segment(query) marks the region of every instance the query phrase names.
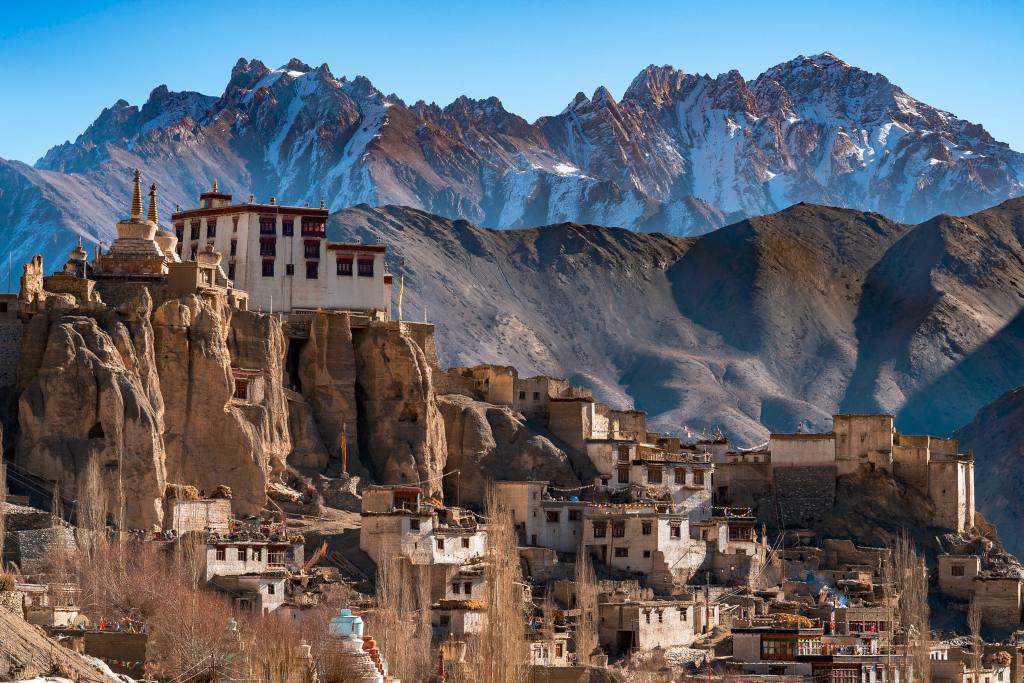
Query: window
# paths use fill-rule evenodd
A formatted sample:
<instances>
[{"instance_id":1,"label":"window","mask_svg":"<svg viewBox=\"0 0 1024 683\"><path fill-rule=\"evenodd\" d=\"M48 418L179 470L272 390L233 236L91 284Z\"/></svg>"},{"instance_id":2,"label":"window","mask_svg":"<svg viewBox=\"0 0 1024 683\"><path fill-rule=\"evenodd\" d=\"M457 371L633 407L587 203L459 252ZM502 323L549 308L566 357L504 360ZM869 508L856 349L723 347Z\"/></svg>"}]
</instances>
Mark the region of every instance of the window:
<instances>
[{"instance_id":1,"label":"window","mask_svg":"<svg viewBox=\"0 0 1024 683\"><path fill-rule=\"evenodd\" d=\"M262 262L262 277L274 277L274 259L264 259Z\"/></svg>"},{"instance_id":2,"label":"window","mask_svg":"<svg viewBox=\"0 0 1024 683\"><path fill-rule=\"evenodd\" d=\"M195 220L190 222L190 238L193 240L200 238L200 221Z\"/></svg>"},{"instance_id":3,"label":"window","mask_svg":"<svg viewBox=\"0 0 1024 683\"><path fill-rule=\"evenodd\" d=\"M646 623L649 624L651 623L650 616L650 611L645 611L644 614Z\"/></svg>"},{"instance_id":4,"label":"window","mask_svg":"<svg viewBox=\"0 0 1024 683\"><path fill-rule=\"evenodd\" d=\"M242 378L235 378L235 385L234 398L241 400L248 400L248 387L249 383L248 379ZM240 555L239 559L246 559L241 555L245 550L240 548L239 551Z\"/></svg>"},{"instance_id":5,"label":"window","mask_svg":"<svg viewBox=\"0 0 1024 683\"><path fill-rule=\"evenodd\" d=\"M581 516L580 510L572 509L568 511L568 521L580 521Z\"/></svg>"},{"instance_id":6,"label":"window","mask_svg":"<svg viewBox=\"0 0 1024 683\"><path fill-rule=\"evenodd\" d=\"M619 483L629 483L630 479L630 472L628 466L621 466L617 468L617 478Z\"/></svg>"},{"instance_id":7,"label":"window","mask_svg":"<svg viewBox=\"0 0 1024 683\"><path fill-rule=\"evenodd\" d=\"M359 259L358 264L358 275L361 277L373 277L374 273L374 263L373 259Z\"/></svg>"},{"instance_id":8,"label":"window","mask_svg":"<svg viewBox=\"0 0 1024 683\"><path fill-rule=\"evenodd\" d=\"M226 547L216 547L216 560L221 561L226 561Z\"/></svg>"},{"instance_id":9,"label":"window","mask_svg":"<svg viewBox=\"0 0 1024 683\"><path fill-rule=\"evenodd\" d=\"M642 529L642 535L651 535L652 531L652 521L644 521L641 523Z\"/></svg>"},{"instance_id":10,"label":"window","mask_svg":"<svg viewBox=\"0 0 1024 683\"><path fill-rule=\"evenodd\" d=\"M276 238L260 238L260 256L276 256Z\"/></svg>"},{"instance_id":11,"label":"window","mask_svg":"<svg viewBox=\"0 0 1024 683\"><path fill-rule=\"evenodd\" d=\"M184 228L184 223L176 223L175 226L175 234L179 242L183 240Z\"/></svg>"},{"instance_id":12,"label":"window","mask_svg":"<svg viewBox=\"0 0 1024 683\"><path fill-rule=\"evenodd\" d=\"M232 223L233 233L237 233L239 220L239 216L233 216L232 219Z\"/></svg>"},{"instance_id":13,"label":"window","mask_svg":"<svg viewBox=\"0 0 1024 683\"><path fill-rule=\"evenodd\" d=\"M674 472L674 484L681 485L685 484L685 468L676 468Z\"/></svg>"},{"instance_id":14,"label":"window","mask_svg":"<svg viewBox=\"0 0 1024 683\"><path fill-rule=\"evenodd\" d=\"M6 302L0 302L0 313L4 313L8 312L8 303Z\"/></svg>"},{"instance_id":15,"label":"window","mask_svg":"<svg viewBox=\"0 0 1024 683\"><path fill-rule=\"evenodd\" d=\"M461 539L461 544L462 548L467 549L470 547L470 539L467 537L465 537Z\"/></svg>"},{"instance_id":16,"label":"window","mask_svg":"<svg viewBox=\"0 0 1024 683\"><path fill-rule=\"evenodd\" d=\"M649 550L644 550L643 553L643 557L646 558L650 558L651 556L651 551Z\"/></svg>"},{"instance_id":17,"label":"window","mask_svg":"<svg viewBox=\"0 0 1024 683\"><path fill-rule=\"evenodd\" d=\"M443 626L448 626L450 623L450 615L446 614L442 614L439 618L440 624Z\"/></svg>"},{"instance_id":18,"label":"window","mask_svg":"<svg viewBox=\"0 0 1024 683\"><path fill-rule=\"evenodd\" d=\"M209 238L216 236L216 219L208 219L206 225L206 236Z\"/></svg>"},{"instance_id":19,"label":"window","mask_svg":"<svg viewBox=\"0 0 1024 683\"><path fill-rule=\"evenodd\" d=\"M680 621L686 621L688 617L688 607L680 607L679 610Z\"/></svg>"},{"instance_id":20,"label":"window","mask_svg":"<svg viewBox=\"0 0 1024 683\"><path fill-rule=\"evenodd\" d=\"M606 525L603 521L599 523L594 523L593 528L593 536L596 538L602 538L606 536Z\"/></svg>"},{"instance_id":21,"label":"window","mask_svg":"<svg viewBox=\"0 0 1024 683\"><path fill-rule=\"evenodd\" d=\"M272 216L261 216L259 220L260 224L260 235L276 235L276 219Z\"/></svg>"},{"instance_id":22,"label":"window","mask_svg":"<svg viewBox=\"0 0 1024 683\"><path fill-rule=\"evenodd\" d=\"M230 242L229 256L235 256L237 252L237 240L233 238Z\"/></svg>"},{"instance_id":23,"label":"window","mask_svg":"<svg viewBox=\"0 0 1024 683\"><path fill-rule=\"evenodd\" d=\"M623 558L628 557L628 548L624 547L618 547L614 549L614 556L617 558Z\"/></svg>"},{"instance_id":24,"label":"window","mask_svg":"<svg viewBox=\"0 0 1024 683\"><path fill-rule=\"evenodd\" d=\"M653 484L662 484L662 469L659 467L647 467L647 473L648 483Z\"/></svg>"},{"instance_id":25,"label":"window","mask_svg":"<svg viewBox=\"0 0 1024 683\"><path fill-rule=\"evenodd\" d=\"M306 261L306 279L318 279L318 268L319 262L315 261Z\"/></svg>"},{"instance_id":26,"label":"window","mask_svg":"<svg viewBox=\"0 0 1024 683\"><path fill-rule=\"evenodd\" d=\"M268 548L268 565L273 566L284 566L284 552L280 549L272 549Z\"/></svg>"},{"instance_id":27,"label":"window","mask_svg":"<svg viewBox=\"0 0 1024 683\"><path fill-rule=\"evenodd\" d=\"M693 486L704 486L704 471L701 469L695 469L693 472Z\"/></svg>"},{"instance_id":28,"label":"window","mask_svg":"<svg viewBox=\"0 0 1024 683\"><path fill-rule=\"evenodd\" d=\"M351 276L353 272L352 266L353 264L353 259L349 257L339 257L336 262L337 274L339 276Z\"/></svg>"},{"instance_id":29,"label":"window","mask_svg":"<svg viewBox=\"0 0 1024 683\"><path fill-rule=\"evenodd\" d=\"M658 623L663 623L663 612L659 610L657 613L658 621Z\"/></svg>"},{"instance_id":30,"label":"window","mask_svg":"<svg viewBox=\"0 0 1024 683\"><path fill-rule=\"evenodd\" d=\"M472 593L472 583L470 582L464 582L463 587L463 592L467 595L471 595Z\"/></svg>"},{"instance_id":31,"label":"window","mask_svg":"<svg viewBox=\"0 0 1024 683\"><path fill-rule=\"evenodd\" d=\"M460 594L460 590L461 586L458 582L453 582L451 585L452 593L456 595Z\"/></svg>"},{"instance_id":32,"label":"window","mask_svg":"<svg viewBox=\"0 0 1024 683\"><path fill-rule=\"evenodd\" d=\"M262 558L262 548L252 548L252 559L259 562Z\"/></svg>"},{"instance_id":33,"label":"window","mask_svg":"<svg viewBox=\"0 0 1024 683\"><path fill-rule=\"evenodd\" d=\"M540 399L540 392L533 392L533 400L535 401L539 401Z\"/></svg>"},{"instance_id":34,"label":"window","mask_svg":"<svg viewBox=\"0 0 1024 683\"><path fill-rule=\"evenodd\" d=\"M612 536L617 538L621 538L625 536L625 523L620 521L616 522L612 522Z\"/></svg>"},{"instance_id":35,"label":"window","mask_svg":"<svg viewBox=\"0 0 1024 683\"><path fill-rule=\"evenodd\" d=\"M555 643L555 657L560 658L563 656L563 643Z\"/></svg>"},{"instance_id":36,"label":"window","mask_svg":"<svg viewBox=\"0 0 1024 683\"><path fill-rule=\"evenodd\" d=\"M409 526L411 531L420 531L420 519L410 519L410 523Z\"/></svg>"},{"instance_id":37,"label":"window","mask_svg":"<svg viewBox=\"0 0 1024 683\"><path fill-rule=\"evenodd\" d=\"M550 523L558 523L560 520L560 511L546 511L546 521Z\"/></svg>"},{"instance_id":38,"label":"window","mask_svg":"<svg viewBox=\"0 0 1024 683\"><path fill-rule=\"evenodd\" d=\"M270 595L275 595L276 593L276 586L273 584L268 584L267 587L267 594Z\"/></svg>"},{"instance_id":39,"label":"window","mask_svg":"<svg viewBox=\"0 0 1024 683\"><path fill-rule=\"evenodd\" d=\"M191 255L191 260L194 261L196 260L197 252L197 247L192 245L190 253Z\"/></svg>"},{"instance_id":40,"label":"window","mask_svg":"<svg viewBox=\"0 0 1024 683\"><path fill-rule=\"evenodd\" d=\"M519 400L525 400L526 398L526 392L524 391L520 391L519 394Z\"/></svg>"},{"instance_id":41,"label":"window","mask_svg":"<svg viewBox=\"0 0 1024 683\"><path fill-rule=\"evenodd\" d=\"M312 259L319 258L320 254L320 244L318 240L304 240L304 256L308 259Z\"/></svg>"},{"instance_id":42,"label":"window","mask_svg":"<svg viewBox=\"0 0 1024 683\"><path fill-rule=\"evenodd\" d=\"M286 275L293 276L294 274L294 264L288 263L290 264L286 264Z\"/></svg>"},{"instance_id":43,"label":"window","mask_svg":"<svg viewBox=\"0 0 1024 683\"><path fill-rule=\"evenodd\" d=\"M630 459L630 451L629 446L619 446L617 450L618 462L627 463Z\"/></svg>"},{"instance_id":44,"label":"window","mask_svg":"<svg viewBox=\"0 0 1024 683\"><path fill-rule=\"evenodd\" d=\"M284 219L282 222L282 236L292 236L294 233L294 221L291 219Z\"/></svg>"},{"instance_id":45,"label":"window","mask_svg":"<svg viewBox=\"0 0 1024 683\"><path fill-rule=\"evenodd\" d=\"M950 576L964 576L964 565L960 564L954 564L949 568L949 572Z\"/></svg>"},{"instance_id":46,"label":"window","mask_svg":"<svg viewBox=\"0 0 1024 683\"><path fill-rule=\"evenodd\" d=\"M675 539L681 538L681 522L670 522L670 538Z\"/></svg>"},{"instance_id":47,"label":"window","mask_svg":"<svg viewBox=\"0 0 1024 683\"><path fill-rule=\"evenodd\" d=\"M323 219L312 217L304 217L301 219L302 231L302 236L307 237L325 237L325 220Z\"/></svg>"},{"instance_id":48,"label":"window","mask_svg":"<svg viewBox=\"0 0 1024 683\"><path fill-rule=\"evenodd\" d=\"M436 543L436 548L443 551L445 547L444 540L443 538L437 538L435 539Z\"/></svg>"}]
</instances>

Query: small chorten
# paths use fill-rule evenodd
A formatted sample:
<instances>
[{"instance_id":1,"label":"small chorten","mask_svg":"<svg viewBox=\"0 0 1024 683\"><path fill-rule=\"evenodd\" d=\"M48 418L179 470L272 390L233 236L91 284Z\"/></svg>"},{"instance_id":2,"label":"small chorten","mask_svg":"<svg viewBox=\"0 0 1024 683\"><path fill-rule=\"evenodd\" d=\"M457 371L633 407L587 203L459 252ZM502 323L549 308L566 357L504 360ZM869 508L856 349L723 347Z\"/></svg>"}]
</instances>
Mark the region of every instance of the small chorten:
<instances>
[{"instance_id":1,"label":"small chorten","mask_svg":"<svg viewBox=\"0 0 1024 683\"><path fill-rule=\"evenodd\" d=\"M83 247L81 237L79 237L75 246L71 251L68 259L63 268L63 272L78 277L86 277L89 269L88 264L88 254Z\"/></svg>"},{"instance_id":2,"label":"small chorten","mask_svg":"<svg viewBox=\"0 0 1024 683\"><path fill-rule=\"evenodd\" d=\"M174 262L180 262L180 258L176 251L178 240L176 235L168 230L164 229L159 226L156 193L157 191L155 182L150 186L149 199L149 207L146 221L156 226L155 240L167 259Z\"/></svg>"}]
</instances>

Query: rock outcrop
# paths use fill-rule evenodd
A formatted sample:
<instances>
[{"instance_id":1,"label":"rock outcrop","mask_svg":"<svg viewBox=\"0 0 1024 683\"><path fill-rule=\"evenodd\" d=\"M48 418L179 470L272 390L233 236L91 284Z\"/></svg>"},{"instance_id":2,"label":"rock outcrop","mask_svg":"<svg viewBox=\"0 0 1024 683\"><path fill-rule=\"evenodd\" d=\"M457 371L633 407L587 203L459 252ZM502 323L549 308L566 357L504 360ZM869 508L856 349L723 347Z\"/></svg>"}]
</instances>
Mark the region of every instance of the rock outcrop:
<instances>
[{"instance_id":1,"label":"rock outcrop","mask_svg":"<svg viewBox=\"0 0 1024 683\"><path fill-rule=\"evenodd\" d=\"M111 318L106 321L109 334L92 318L47 312L33 318L24 339L25 347L45 349L36 368L26 361L20 369L19 383L26 387L19 399L20 440L17 457L18 466L40 477L58 482L63 491L75 492L90 463L97 462L107 490L111 514L117 519L118 507L123 502L124 524L134 528L145 528L161 522L165 480L165 456L160 405L155 405L138 369L152 366L152 347L142 348L141 358L126 324ZM138 330L148 330L148 320L129 321Z\"/></svg>"},{"instance_id":2,"label":"rock outcrop","mask_svg":"<svg viewBox=\"0 0 1024 683\"><path fill-rule=\"evenodd\" d=\"M447 451L443 419L438 408L432 382L433 367L423 346L399 322L373 322L353 336L356 366L356 399L359 405L360 458L377 480L386 483L423 482L428 493L433 495L441 492L441 480Z\"/></svg>"},{"instance_id":3,"label":"rock outcrop","mask_svg":"<svg viewBox=\"0 0 1024 683\"><path fill-rule=\"evenodd\" d=\"M546 437L533 429L510 408L482 402L463 395L452 394L438 397L438 405L444 418L447 448L444 485L445 498L464 504L483 506L487 480L544 480L557 487L577 487L582 482L569 456ZM594 473L583 474L589 482Z\"/></svg>"},{"instance_id":4,"label":"rock outcrop","mask_svg":"<svg viewBox=\"0 0 1024 683\"><path fill-rule=\"evenodd\" d=\"M284 340L279 321L271 316L249 312L233 312L192 296L179 300L169 300L156 309L153 318L157 362L166 409L164 439L166 445L168 478L177 483L187 483L209 493L223 483L233 490L233 509L236 514L257 514L265 505L268 479L283 470L284 460L290 448L287 405L284 395L281 366L284 355ZM249 384L248 396L237 396L233 367L243 371ZM239 355L233 359L231 349Z\"/></svg>"},{"instance_id":5,"label":"rock outcrop","mask_svg":"<svg viewBox=\"0 0 1024 683\"><path fill-rule=\"evenodd\" d=\"M356 365L350 314L345 313L316 312L310 324L309 336L299 353L298 376L302 394L305 398L314 419L323 443L332 457L340 462L342 435L345 439L349 467L355 467L358 473L359 447L356 396Z\"/></svg>"}]
</instances>

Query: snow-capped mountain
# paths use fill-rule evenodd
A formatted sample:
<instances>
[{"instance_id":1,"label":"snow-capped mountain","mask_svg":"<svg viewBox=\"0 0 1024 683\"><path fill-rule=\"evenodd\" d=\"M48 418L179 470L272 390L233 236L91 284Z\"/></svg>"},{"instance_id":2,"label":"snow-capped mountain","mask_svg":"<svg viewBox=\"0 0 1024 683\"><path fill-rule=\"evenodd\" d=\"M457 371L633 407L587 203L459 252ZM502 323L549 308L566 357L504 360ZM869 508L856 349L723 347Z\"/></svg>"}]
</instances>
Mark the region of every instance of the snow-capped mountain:
<instances>
[{"instance_id":1,"label":"snow-capped mountain","mask_svg":"<svg viewBox=\"0 0 1024 683\"><path fill-rule=\"evenodd\" d=\"M787 61L748 82L736 71L714 77L651 65L640 73L618 101L602 86L590 98L579 92L562 112L531 123L504 109L499 99L474 100L462 97L445 107L419 102L412 105L378 91L365 77L335 77L326 64L314 69L296 59L275 70L256 60L238 60L220 97L156 88L141 108L118 100L76 140L52 148L34 167L0 160L0 238L19 260L36 250L61 259L75 232L92 241L109 239L136 165L161 187L161 211L195 204L196 194L216 177L227 191L293 203L326 201L333 210L357 204L401 204L495 228L575 221L682 235L703 233L746 215L763 214L803 201L877 211L901 221L918 221L938 213L969 213L1023 193L1024 156L992 138L982 127L913 99L881 75L868 73L826 53Z\"/></svg>"}]
</instances>

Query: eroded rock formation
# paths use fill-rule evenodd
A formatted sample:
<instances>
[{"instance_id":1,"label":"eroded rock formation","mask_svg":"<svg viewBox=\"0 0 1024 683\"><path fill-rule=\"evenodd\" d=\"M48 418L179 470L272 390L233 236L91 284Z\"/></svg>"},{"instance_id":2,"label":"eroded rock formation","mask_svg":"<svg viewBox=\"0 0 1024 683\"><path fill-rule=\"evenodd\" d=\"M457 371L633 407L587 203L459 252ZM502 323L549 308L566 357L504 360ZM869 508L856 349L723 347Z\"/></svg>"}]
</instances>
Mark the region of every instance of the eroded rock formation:
<instances>
[{"instance_id":1,"label":"eroded rock formation","mask_svg":"<svg viewBox=\"0 0 1024 683\"><path fill-rule=\"evenodd\" d=\"M431 495L440 493L442 476L447 452L443 419L438 408L432 380L433 365L428 357L428 350L400 322L373 322L353 336L356 366L356 396L359 407L360 458L377 480L390 483L424 481L425 489Z\"/></svg>"},{"instance_id":2,"label":"eroded rock formation","mask_svg":"<svg viewBox=\"0 0 1024 683\"><path fill-rule=\"evenodd\" d=\"M489 404L461 395L453 394L439 397L438 403L446 429L447 454L445 472L452 474L444 479L445 499L458 500L461 504L482 505L486 480L547 480L554 486L575 487L580 485L580 480L568 455L552 443L548 438L529 427L522 417L507 407Z\"/></svg>"},{"instance_id":3,"label":"eroded rock formation","mask_svg":"<svg viewBox=\"0 0 1024 683\"><path fill-rule=\"evenodd\" d=\"M160 403L153 401L138 369L152 366L152 345L137 355L129 324L137 330L146 330L149 322L106 320L106 332L95 319L49 312L33 317L24 340L25 347L44 349L35 366L33 357L24 357L18 380L26 387L19 399L20 442L17 457L17 465L43 478L59 482L62 490L74 492L91 461L97 461L109 495L110 513L115 514L123 501L125 524L134 527L147 527L160 522L165 480L165 456Z\"/></svg>"}]
</instances>

